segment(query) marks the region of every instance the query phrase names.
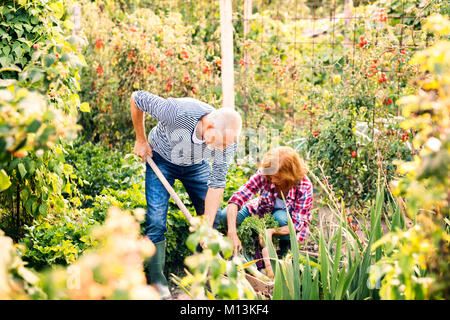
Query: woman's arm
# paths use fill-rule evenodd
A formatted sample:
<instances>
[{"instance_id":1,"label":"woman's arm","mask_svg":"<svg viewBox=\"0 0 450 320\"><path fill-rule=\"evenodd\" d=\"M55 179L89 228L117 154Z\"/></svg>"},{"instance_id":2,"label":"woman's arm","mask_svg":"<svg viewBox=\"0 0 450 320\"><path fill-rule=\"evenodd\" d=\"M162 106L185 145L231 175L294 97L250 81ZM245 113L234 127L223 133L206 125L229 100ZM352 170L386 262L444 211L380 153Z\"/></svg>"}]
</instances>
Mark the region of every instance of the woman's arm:
<instances>
[{"instance_id":1,"label":"woman's arm","mask_svg":"<svg viewBox=\"0 0 450 320\"><path fill-rule=\"evenodd\" d=\"M307 177L301 184L297 191L298 195L295 200L292 210L292 221L295 228L297 232L297 241L303 241L308 233L309 227L309 223L311 219L311 215L310 213L313 201L313 187L311 182Z\"/></svg>"},{"instance_id":2,"label":"woman's arm","mask_svg":"<svg viewBox=\"0 0 450 320\"><path fill-rule=\"evenodd\" d=\"M249 200L262 188L264 181L263 176L259 170L236 192L235 192L228 202L227 211L228 236L231 240L233 244L234 254L236 255L238 251L242 250L242 245L240 240L237 235L236 223L238 211L241 209L245 202Z\"/></svg>"},{"instance_id":3,"label":"woman's arm","mask_svg":"<svg viewBox=\"0 0 450 320\"><path fill-rule=\"evenodd\" d=\"M238 210L249 200L262 188L264 184L264 179L259 169L254 175L250 177L248 181L236 192L233 195L229 200L228 203L233 203L237 206Z\"/></svg>"}]
</instances>

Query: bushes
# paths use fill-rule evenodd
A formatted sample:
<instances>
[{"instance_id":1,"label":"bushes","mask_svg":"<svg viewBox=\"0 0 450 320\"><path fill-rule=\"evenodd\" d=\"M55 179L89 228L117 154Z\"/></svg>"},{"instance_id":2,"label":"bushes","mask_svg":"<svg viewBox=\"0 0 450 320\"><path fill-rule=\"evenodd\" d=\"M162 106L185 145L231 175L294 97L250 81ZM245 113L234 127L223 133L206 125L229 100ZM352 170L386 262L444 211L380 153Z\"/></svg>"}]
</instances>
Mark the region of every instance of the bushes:
<instances>
[{"instance_id":1,"label":"bushes","mask_svg":"<svg viewBox=\"0 0 450 320\"><path fill-rule=\"evenodd\" d=\"M134 135L129 109L129 102L132 91L143 89L165 97L170 96L186 96L203 99L213 104L218 101L219 89L215 86L219 78L220 68L215 57L211 56L206 44L189 45L193 27L183 23L179 14L170 11L167 17L157 16L148 8L140 8L132 13L115 17L116 12L110 12L108 5L101 9L94 3L86 3L83 7L84 28L88 36L89 45L85 51L87 62L91 67L84 70L82 84L82 97L92 102L92 110L91 114L83 114L80 122L85 129L86 138L96 141L101 141L106 145L133 139Z\"/></svg>"},{"instance_id":2,"label":"bushes","mask_svg":"<svg viewBox=\"0 0 450 320\"><path fill-rule=\"evenodd\" d=\"M144 258L152 256L155 251L154 245L147 239L139 237L139 222L142 217L138 212L123 212L117 209L111 209L108 213L105 223L90 230L87 236L94 243L99 243L96 248L84 253L82 257L68 267L59 266L36 273L28 269L18 255L10 238L4 237L0 230L0 284L0 298L5 299L99 299L158 299L159 296L155 289L147 285L142 266Z\"/></svg>"},{"instance_id":3,"label":"bushes","mask_svg":"<svg viewBox=\"0 0 450 320\"><path fill-rule=\"evenodd\" d=\"M134 184L140 184L144 179L142 172L142 163L137 162L135 157L130 154L125 154L117 149L97 144L95 145L90 142L86 142L81 139L65 144L66 157L67 161L73 166L79 181L78 187L82 194L92 197L98 195L105 189L123 190L129 188Z\"/></svg>"},{"instance_id":4,"label":"bushes","mask_svg":"<svg viewBox=\"0 0 450 320\"><path fill-rule=\"evenodd\" d=\"M71 168L64 163L64 159L61 155L60 138L72 136L79 127L75 125L75 116L79 108L83 107L77 94L80 69L83 65L83 57L75 52L82 43L81 39L69 34L68 14L65 7L67 3L59 0L41 1L32 0L28 1L3 1L0 7L0 14L2 18L0 50L2 54L0 60L0 132L0 209L2 216L1 227L17 241L24 235L24 225L29 225L33 220L53 212L68 208L68 202L64 201L63 193L71 194Z\"/></svg>"},{"instance_id":5,"label":"bushes","mask_svg":"<svg viewBox=\"0 0 450 320\"><path fill-rule=\"evenodd\" d=\"M145 196L145 171L144 166L135 156L130 154L126 155L120 151L89 142L84 143L83 140L78 140L65 146L67 161L73 165L75 175L79 178L76 186L84 196L84 214L98 223L103 223L108 210L112 206L125 210L130 210L138 208L147 208ZM189 223L172 200L169 204L166 239L167 251L167 273L178 272L182 267L184 258L189 254L185 243L189 233ZM195 215L194 207L190 203L189 198L181 183L177 181L174 185L174 189L193 214ZM141 223L141 233L144 233L144 223Z\"/></svg>"},{"instance_id":6,"label":"bushes","mask_svg":"<svg viewBox=\"0 0 450 320\"><path fill-rule=\"evenodd\" d=\"M0 50L5 54L0 57L0 66L6 70L0 74L0 79L13 79L18 80L21 86L34 88L41 93L46 95L52 105L75 114L80 106L80 102L77 92L79 88L79 71L85 64L83 56L76 52L84 43L83 39L70 33L71 24L69 20L68 7L69 1L51 0L44 2L35 0L23 1L10 0L2 3L0 10L3 22L0 31L1 36Z\"/></svg>"},{"instance_id":7,"label":"bushes","mask_svg":"<svg viewBox=\"0 0 450 320\"><path fill-rule=\"evenodd\" d=\"M436 15L425 20L424 29L438 39L434 45L415 54L410 64L416 64L423 74L418 81L419 87L416 94L402 97L400 101L405 119L400 126L406 129L412 129L417 131L412 142L419 152L413 161L399 163L399 173L403 176L392 184L395 194L404 198L407 205L405 210L412 219L418 224L406 231L401 230L387 235L375 244L375 248L384 245L389 248L389 255L377 264L380 270L378 277L381 281L380 295L384 299L448 299L450 294L449 263L449 202L448 191L450 187L450 137L448 121L449 117L448 99L449 93L450 60L448 54L450 43L448 39L450 32L450 21L447 17Z\"/></svg>"},{"instance_id":8,"label":"bushes","mask_svg":"<svg viewBox=\"0 0 450 320\"><path fill-rule=\"evenodd\" d=\"M65 212L62 216L49 218L34 222L31 226L26 227L27 232L22 241L23 249L22 256L23 260L28 262L30 266L37 270L41 270L49 266L56 265L69 265L76 261L81 254L88 248L96 246L98 243L89 236L91 229L99 223L84 211L75 211L73 212Z\"/></svg>"},{"instance_id":9,"label":"bushes","mask_svg":"<svg viewBox=\"0 0 450 320\"><path fill-rule=\"evenodd\" d=\"M158 299L159 297L155 289L147 285L143 269L143 260L153 255L155 251L154 244L139 235L139 222L143 218L139 212L124 212L112 207L108 212L104 224L95 228L90 234L94 240L99 243L95 249L88 251L67 269L60 267L40 275L40 284L47 299Z\"/></svg>"},{"instance_id":10,"label":"bushes","mask_svg":"<svg viewBox=\"0 0 450 320\"><path fill-rule=\"evenodd\" d=\"M370 128L362 123L360 125L350 118L331 113L328 117L324 117L320 130L309 134L302 150L310 162L309 168L317 176L326 176L335 194L346 202L350 207L364 207L367 201L375 199L377 177L372 173L381 168L389 182L394 176L396 168L394 164L394 159L411 159L411 146L407 140L400 138L402 130L396 126L383 127L383 124L378 124L378 130L374 128L375 136L368 132Z\"/></svg>"}]
</instances>

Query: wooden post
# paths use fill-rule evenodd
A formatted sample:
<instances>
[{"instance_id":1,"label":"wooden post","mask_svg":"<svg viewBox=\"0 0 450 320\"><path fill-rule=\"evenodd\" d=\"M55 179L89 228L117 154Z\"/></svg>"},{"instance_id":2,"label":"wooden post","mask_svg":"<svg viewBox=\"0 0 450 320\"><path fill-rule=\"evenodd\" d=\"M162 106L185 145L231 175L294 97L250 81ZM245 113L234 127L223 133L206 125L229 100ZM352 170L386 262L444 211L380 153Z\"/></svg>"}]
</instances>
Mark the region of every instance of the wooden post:
<instances>
[{"instance_id":1,"label":"wooden post","mask_svg":"<svg viewBox=\"0 0 450 320\"><path fill-rule=\"evenodd\" d=\"M71 9L72 20L74 25L74 27L72 31L72 34L77 35L81 32L81 24L82 14L81 5L79 4L74 4L74 5Z\"/></svg>"},{"instance_id":2,"label":"wooden post","mask_svg":"<svg viewBox=\"0 0 450 320\"><path fill-rule=\"evenodd\" d=\"M351 22L352 24L353 5L353 0L345 0L344 5L344 18L347 31L348 30L350 30ZM348 39L347 35L345 32L344 39L344 46L347 47L352 47L353 43L352 44L352 40Z\"/></svg>"},{"instance_id":3,"label":"wooden post","mask_svg":"<svg viewBox=\"0 0 450 320\"><path fill-rule=\"evenodd\" d=\"M250 21L252 14L252 0L244 0L244 12L243 31L244 39L245 41L250 30ZM247 96L247 87L245 82L244 87L244 127L247 128L247 122L249 110L249 106ZM245 81L248 73L248 65L250 61L249 57L249 53L247 49L245 47L244 50L244 62L245 70L244 79Z\"/></svg>"},{"instance_id":4,"label":"wooden post","mask_svg":"<svg viewBox=\"0 0 450 320\"><path fill-rule=\"evenodd\" d=\"M231 0L220 0L220 12L221 34L221 47L222 59L221 63L222 85L223 103L223 107L232 108L234 109L235 105L234 80L234 64L233 41L232 9L232 5Z\"/></svg>"},{"instance_id":5,"label":"wooden post","mask_svg":"<svg viewBox=\"0 0 450 320\"><path fill-rule=\"evenodd\" d=\"M244 22L243 26L244 38L245 38L250 30L250 21L252 14L252 0L244 0Z\"/></svg>"}]
</instances>

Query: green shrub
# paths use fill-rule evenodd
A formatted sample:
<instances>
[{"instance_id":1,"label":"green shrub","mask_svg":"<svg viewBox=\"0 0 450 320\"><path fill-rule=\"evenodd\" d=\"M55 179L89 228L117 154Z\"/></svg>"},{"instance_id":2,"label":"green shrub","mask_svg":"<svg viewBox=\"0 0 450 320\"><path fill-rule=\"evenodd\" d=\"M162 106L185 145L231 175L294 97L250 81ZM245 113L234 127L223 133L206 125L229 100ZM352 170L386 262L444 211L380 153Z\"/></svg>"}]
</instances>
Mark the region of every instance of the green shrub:
<instances>
[{"instance_id":1,"label":"green shrub","mask_svg":"<svg viewBox=\"0 0 450 320\"><path fill-rule=\"evenodd\" d=\"M258 235L265 236L265 229L272 228L278 228L279 226L278 222L275 219L272 214L266 213L263 218L255 215L250 216L245 219L238 228L237 231L238 236L242 244L243 249L245 253L251 256L255 256L255 242L258 241ZM279 239L276 236L273 240L276 245Z\"/></svg>"},{"instance_id":2,"label":"green shrub","mask_svg":"<svg viewBox=\"0 0 450 320\"><path fill-rule=\"evenodd\" d=\"M350 117L330 113L330 115L322 118L320 133L310 133L307 137L303 152L310 162L309 169L317 176L326 176L337 197L344 200L351 207L364 207L367 202L375 198L377 177L374 173L381 167L383 173L389 182L393 178L396 170L394 159L411 159L411 153L406 140L401 138L402 132L398 125L376 129L378 133L369 141L361 138L358 134L356 121ZM409 137L409 133L403 133L403 137Z\"/></svg>"},{"instance_id":3,"label":"green shrub","mask_svg":"<svg viewBox=\"0 0 450 320\"><path fill-rule=\"evenodd\" d=\"M191 253L186 244L186 241L190 233L189 228L189 223L180 210L171 209L168 213L166 239L166 271L168 275L172 273L179 274L183 270L185 258L191 254Z\"/></svg>"},{"instance_id":4,"label":"green shrub","mask_svg":"<svg viewBox=\"0 0 450 320\"><path fill-rule=\"evenodd\" d=\"M116 149L89 142L84 142L81 138L71 143L67 143L65 146L67 162L73 165L76 174L80 182L78 185L79 190L85 195L92 197L99 196L104 189L125 190L144 181L143 167L142 163L136 161L136 157L130 154L126 154Z\"/></svg>"},{"instance_id":5,"label":"green shrub","mask_svg":"<svg viewBox=\"0 0 450 320\"><path fill-rule=\"evenodd\" d=\"M23 260L28 262L29 266L39 270L52 265L68 265L72 263L88 248L95 246L98 243L89 236L90 229L99 224L86 211L80 210L81 211L67 212L59 216L48 218L41 221L36 221L30 226L25 227L27 232L21 243L23 245L22 250L22 254Z\"/></svg>"},{"instance_id":6,"label":"green shrub","mask_svg":"<svg viewBox=\"0 0 450 320\"><path fill-rule=\"evenodd\" d=\"M181 15L173 10L166 15L157 15L147 6L128 14L122 14L116 10L109 10L116 5L112 3L104 6L105 10L99 8L98 4L85 1L83 7L83 28L87 35L89 45L86 47L85 54L89 68L84 69L82 80L82 97L92 102L92 113L82 115L80 122L85 129L86 138L95 141L101 141L106 144L135 139L129 108L132 91L143 89L164 97L171 96L175 97L186 96L203 99L214 105L219 100L220 94L219 78L220 74L219 57L215 56L206 43L190 44L194 26L183 22ZM156 124L154 119L151 124Z\"/></svg>"},{"instance_id":7,"label":"green shrub","mask_svg":"<svg viewBox=\"0 0 450 320\"><path fill-rule=\"evenodd\" d=\"M1 2L0 9L1 24L0 31L0 152L0 210L2 217L1 226L16 242L24 235L24 225L29 225L33 220L50 212L57 212L67 209L63 193L71 195L71 167L65 164L64 159L61 155L60 138L71 136L79 127L75 125L78 109L87 109L87 104L81 104L78 94L80 69L85 65L83 56L77 52L84 42L78 37L71 34L68 10L69 2L58 0L39 1L35 0L22 1L10 0Z\"/></svg>"}]
</instances>

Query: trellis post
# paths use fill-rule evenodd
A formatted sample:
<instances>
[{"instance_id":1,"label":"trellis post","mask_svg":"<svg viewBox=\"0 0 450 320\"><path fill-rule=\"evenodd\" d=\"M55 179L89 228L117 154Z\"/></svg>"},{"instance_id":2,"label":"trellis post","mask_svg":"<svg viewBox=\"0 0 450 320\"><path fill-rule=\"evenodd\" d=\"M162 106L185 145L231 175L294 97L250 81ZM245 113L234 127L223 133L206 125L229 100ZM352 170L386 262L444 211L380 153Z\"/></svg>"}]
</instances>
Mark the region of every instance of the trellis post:
<instances>
[{"instance_id":1,"label":"trellis post","mask_svg":"<svg viewBox=\"0 0 450 320\"><path fill-rule=\"evenodd\" d=\"M222 86L223 101L221 106L234 109L235 105L234 80L234 67L233 44L233 36L232 13L232 4L231 0L220 0L220 13L221 35L221 51L222 57L221 64Z\"/></svg>"},{"instance_id":2,"label":"trellis post","mask_svg":"<svg viewBox=\"0 0 450 320\"><path fill-rule=\"evenodd\" d=\"M244 39L245 41L250 30L250 21L252 13L252 0L244 0L244 12L243 31ZM245 84L244 89L244 127L247 128L247 121L249 109L249 106L247 96L247 87ZM250 61L249 57L249 53L247 49L244 49L244 57L245 75L247 75L248 67L248 65Z\"/></svg>"}]
</instances>

